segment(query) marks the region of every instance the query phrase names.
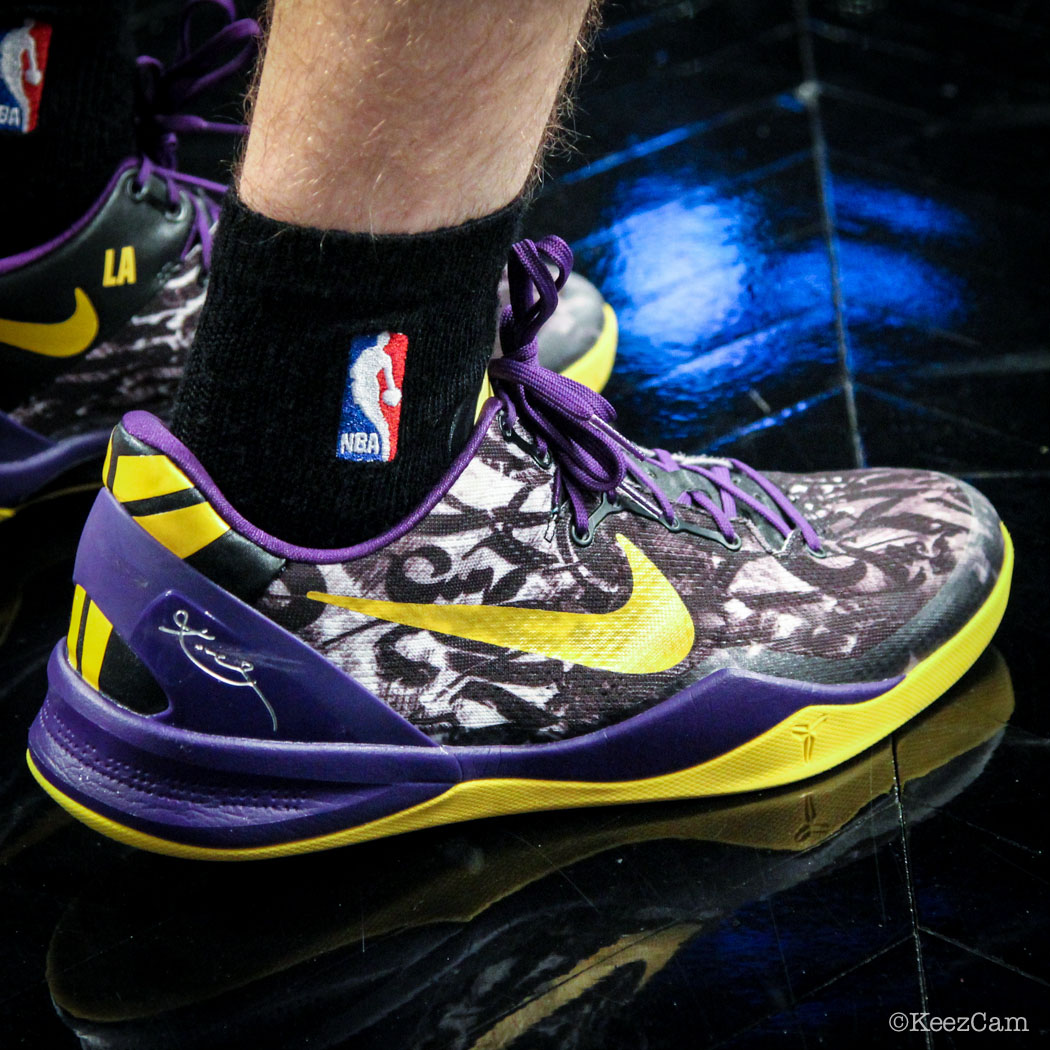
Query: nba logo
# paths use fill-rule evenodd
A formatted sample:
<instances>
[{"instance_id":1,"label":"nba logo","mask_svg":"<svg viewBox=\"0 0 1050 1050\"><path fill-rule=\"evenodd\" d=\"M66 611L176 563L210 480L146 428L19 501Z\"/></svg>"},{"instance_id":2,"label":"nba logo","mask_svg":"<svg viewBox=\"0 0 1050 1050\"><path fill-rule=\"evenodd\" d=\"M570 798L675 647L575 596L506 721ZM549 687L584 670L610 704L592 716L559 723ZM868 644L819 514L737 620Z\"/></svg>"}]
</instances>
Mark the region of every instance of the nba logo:
<instances>
[{"instance_id":1,"label":"nba logo","mask_svg":"<svg viewBox=\"0 0 1050 1050\"><path fill-rule=\"evenodd\" d=\"M388 462L395 458L397 451L402 389L408 340L404 334L384 332L378 334L355 336L351 343L346 384L342 403L337 453L339 459L367 462Z\"/></svg>"},{"instance_id":2,"label":"nba logo","mask_svg":"<svg viewBox=\"0 0 1050 1050\"><path fill-rule=\"evenodd\" d=\"M52 29L48 26L28 18L21 26L0 30L0 130L25 134L36 128Z\"/></svg>"}]
</instances>

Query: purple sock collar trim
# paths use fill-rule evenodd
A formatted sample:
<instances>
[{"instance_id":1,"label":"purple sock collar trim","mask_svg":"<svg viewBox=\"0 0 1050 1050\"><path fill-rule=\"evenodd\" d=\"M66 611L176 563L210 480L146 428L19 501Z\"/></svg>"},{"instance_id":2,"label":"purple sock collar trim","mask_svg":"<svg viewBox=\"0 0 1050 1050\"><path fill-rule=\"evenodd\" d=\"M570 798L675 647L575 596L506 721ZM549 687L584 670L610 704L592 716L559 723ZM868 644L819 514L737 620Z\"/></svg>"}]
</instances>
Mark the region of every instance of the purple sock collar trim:
<instances>
[{"instance_id":1,"label":"purple sock collar trim","mask_svg":"<svg viewBox=\"0 0 1050 1050\"><path fill-rule=\"evenodd\" d=\"M0 259L0 274L11 272L37 260L47 255L73 238L89 224L108 200L121 177L128 171L139 166L140 162L139 158L129 157L122 162L106 187L87 213L56 237L45 243L21 253Z\"/></svg>"},{"instance_id":2,"label":"purple sock collar trim","mask_svg":"<svg viewBox=\"0 0 1050 1050\"><path fill-rule=\"evenodd\" d=\"M413 512L388 531L374 538L350 547L335 549L311 548L290 544L265 532L249 522L230 504L193 453L167 429L157 417L145 411L134 411L126 414L122 422L128 433L170 457L206 497L215 510L231 528L268 552L286 559L317 564L329 564L347 561L371 554L404 535L419 523L445 495L475 455L500 405L496 399L490 398L485 405L468 441L433 489Z\"/></svg>"}]
</instances>

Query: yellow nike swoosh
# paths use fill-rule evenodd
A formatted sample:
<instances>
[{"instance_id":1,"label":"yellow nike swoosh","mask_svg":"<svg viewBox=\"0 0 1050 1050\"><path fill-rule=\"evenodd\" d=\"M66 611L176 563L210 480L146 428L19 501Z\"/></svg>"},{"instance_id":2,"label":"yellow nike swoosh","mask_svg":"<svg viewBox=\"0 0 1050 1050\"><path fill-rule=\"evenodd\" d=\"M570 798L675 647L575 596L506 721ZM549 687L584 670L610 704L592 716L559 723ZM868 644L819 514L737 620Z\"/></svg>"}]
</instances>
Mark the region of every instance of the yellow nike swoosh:
<instances>
[{"instance_id":1,"label":"yellow nike swoosh","mask_svg":"<svg viewBox=\"0 0 1050 1050\"><path fill-rule=\"evenodd\" d=\"M87 349L96 337L99 329L99 318L94 306L85 292L77 286L74 290L75 305L72 315L64 321L53 323L23 322L0 318L0 342L44 356L59 358L71 357Z\"/></svg>"},{"instance_id":2,"label":"yellow nike swoosh","mask_svg":"<svg viewBox=\"0 0 1050 1050\"><path fill-rule=\"evenodd\" d=\"M366 599L308 591L307 598L394 623L544 656L597 669L626 674L651 674L670 669L683 660L692 648L695 630L691 616L674 587L644 553L622 535L615 536L630 565L633 583L629 599L618 610L603 614L574 613L509 606L415 604Z\"/></svg>"}]
</instances>

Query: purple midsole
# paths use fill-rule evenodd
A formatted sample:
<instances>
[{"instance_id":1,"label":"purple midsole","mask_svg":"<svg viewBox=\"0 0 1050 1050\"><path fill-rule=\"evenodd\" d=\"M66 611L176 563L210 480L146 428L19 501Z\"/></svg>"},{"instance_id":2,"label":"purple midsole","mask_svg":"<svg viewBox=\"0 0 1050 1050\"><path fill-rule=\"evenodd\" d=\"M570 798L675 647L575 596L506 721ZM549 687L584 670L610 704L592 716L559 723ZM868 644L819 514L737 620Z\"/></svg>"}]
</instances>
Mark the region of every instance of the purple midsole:
<instances>
[{"instance_id":1,"label":"purple midsole","mask_svg":"<svg viewBox=\"0 0 1050 1050\"><path fill-rule=\"evenodd\" d=\"M456 747L330 743L311 744L215 736L178 728L122 709L94 690L67 662L61 642L51 654L48 696L30 731L30 751L41 774L61 792L98 815L160 838L206 848L250 848L294 841L356 827L433 799L459 781L494 777L608 781L653 776L692 766L747 740L807 704L858 702L882 694L900 679L836 688L785 682L723 669L656 707L612 727L559 743L489 747ZM736 713L730 724L725 717L728 709Z\"/></svg>"},{"instance_id":2,"label":"purple midsole","mask_svg":"<svg viewBox=\"0 0 1050 1050\"><path fill-rule=\"evenodd\" d=\"M143 754L116 738L105 739L94 725L51 693L30 730L30 753L41 776L64 795L95 814L145 834L187 845L221 849L261 847L319 836L358 826L425 802L447 790L448 784L336 785L209 772L152 756L142 765Z\"/></svg>"},{"instance_id":3,"label":"purple midsole","mask_svg":"<svg viewBox=\"0 0 1050 1050\"><path fill-rule=\"evenodd\" d=\"M62 641L53 652L48 666L49 690L46 703L66 706L81 716L85 743L102 755L116 745L135 752L143 769L153 760L173 761L188 769L328 784L457 783L464 780L499 777L606 782L646 778L689 768L740 746L808 705L856 703L882 695L901 679L844 686L828 686L789 681L728 669L719 670L649 710L608 727L569 740L529 745L455 746L273 741L206 734L181 728L123 709L97 692L68 665Z\"/></svg>"},{"instance_id":4,"label":"purple midsole","mask_svg":"<svg viewBox=\"0 0 1050 1050\"><path fill-rule=\"evenodd\" d=\"M16 460L0 463L0 506L13 507L25 502L47 485L69 470L93 459L99 459L104 455L110 432L106 430L94 432L58 441L32 455Z\"/></svg>"}]
</instances>

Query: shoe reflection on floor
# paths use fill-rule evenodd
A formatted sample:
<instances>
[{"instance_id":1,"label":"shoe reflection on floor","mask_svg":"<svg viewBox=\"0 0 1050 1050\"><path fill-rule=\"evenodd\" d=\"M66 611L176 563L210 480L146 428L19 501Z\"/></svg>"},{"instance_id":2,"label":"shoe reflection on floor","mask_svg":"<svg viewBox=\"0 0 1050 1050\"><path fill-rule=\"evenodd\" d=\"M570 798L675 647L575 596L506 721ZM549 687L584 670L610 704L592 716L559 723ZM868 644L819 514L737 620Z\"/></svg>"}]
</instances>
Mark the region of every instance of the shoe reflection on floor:
<instances>
[{"instance_id":1,"label":"shoe reflection on floor","mask_svg":"<svg viewBox=\"0 0 1050 1050\"><path fill-rule=\"evenodd\" d=\"M1000 655L992 649L946 697L888 741L833 772L789 788L709 802L642 805L605 811L575 811L487 821L265 865L201 866L133 852L71 905L53 933L47 964L48 985L61 1018L91 1047L343 1046L504 1047L528 1036L523 1045L602 1047L608 1026L626 1023L639 1012L634 1001L683 950L697 951L725 918L747 905L855 862L901 834L898 794L906 785L918 819L960 795L981 775L1014 708L1010 675Z\"/></svg>"}]
</instances>

